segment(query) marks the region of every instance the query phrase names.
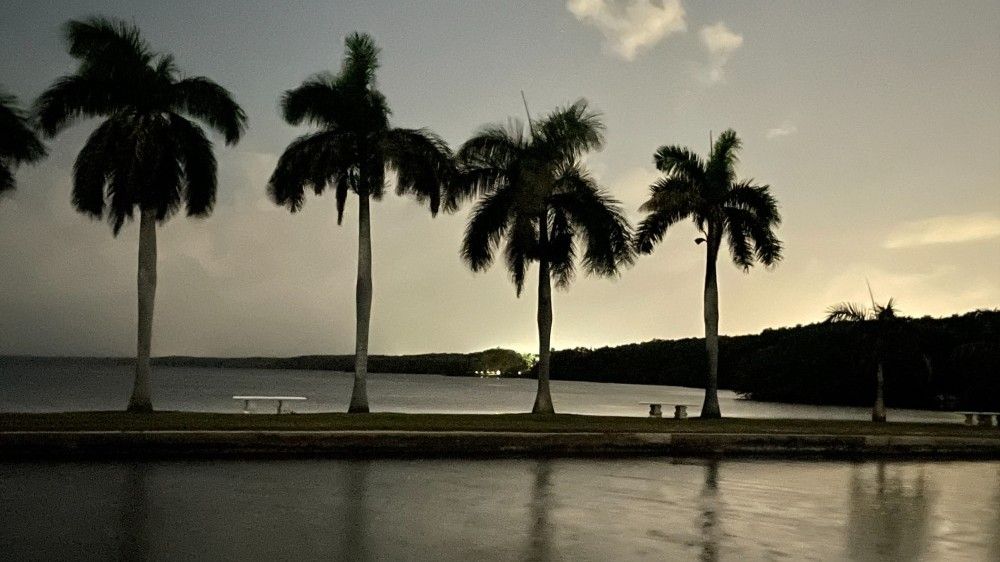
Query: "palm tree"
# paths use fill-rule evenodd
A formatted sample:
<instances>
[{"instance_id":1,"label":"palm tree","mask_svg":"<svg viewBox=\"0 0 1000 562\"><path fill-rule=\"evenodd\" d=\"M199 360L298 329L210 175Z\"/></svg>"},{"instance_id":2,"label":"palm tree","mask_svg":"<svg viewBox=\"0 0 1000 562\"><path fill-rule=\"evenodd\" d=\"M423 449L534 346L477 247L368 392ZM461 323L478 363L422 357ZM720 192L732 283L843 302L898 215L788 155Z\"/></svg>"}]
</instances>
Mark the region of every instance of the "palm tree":
<instances>
[{"instance_id":1,"label":"palm tree","mask_svg":"<svg viewBox=\"0 0 1000 562\"><path fill-rule=\"evenodd\" d=\"M156 281L156 228L184 206L187 216L205 217L211 214L216 198L216 164L212 143L194 119L223 134L227 145L236 144L245 129L246 115L225 89L205 77L181 78L172 56L153 52L136 27L117 20L92 18L70 21L63 27L69 54L80 63L75 73L58 78L36 101L40 129L51 138L80 118L96 117L105 119L90 135L75 161L73 177L72 202L77 210L98 220L106 215L115 236L138 208L140 223L137 284L138 306L137 350L135 380L128 411L152 411L150 387L150 353Z\"/></svg>"},{"instance_id":2,"label":"palm tree","mask_svg":"<svg viewBox=\"0 0 1000 562\"><path fill-rule=\"evenodd\" d=\"M581 100L569 106L558 109L527 128L513 119L506 125L486 125L462 146L457 156L461 172L455 194L457 198L480 196L467 225L461 254L474 272L483 271L491 265L502 240L506 239L504 258L518 297L522 292L529 264L534 261L539 263L537 320L539 339L538 388L532 413L554 413L549 387L552 315L551 282L560 288L568 288L574 276L578 244L585 245L581 261L586 272L604 276L616 275L620 267L632 262L631 229L617 202L598 186L579 160L585 152L602 147L603 127L599 115L589 110L585 101Z\"/></svg>"},{"instance_id":3,"label":"palm tree","mask_svg":"<svg viewBox=\"0 0 1000 562\"><path fill-rule=\"evenodd\" d=\"M18 106L16 98L0 90L0 193L14 190L16 186L14 176L13 169L20 164L36 162L46 155L46 150L37 137L28 117Z\"/></svg>"},{"instance_id":4,"label":"palm tree","mask_svg":"<svg viewBox=\"0 0 1000 562\"><path fill-rule=\"evenodd\" d=\"M338 226L342 221L347 195L353 191L359 198L359 246L356 297L356 342L354 384L348 412L361 413L369 411L366 388L369 328L372 294L370 217L369 200L383 197L386 170L395 171L397 195L411 194L420 202L428 202L432 215L436 215L444 199L446 211L454 208L444 195L453 170L452 155L445 142L428 130L393 128L389 122L390 109L375 82L379 50L367 34L353 33L346 40L346 54L339 74L322 73L312 76L296 88L285 92L281 104L284 119L292 125L311 124L319 129L296 138L282 154L270 179L268 191L273 202L295 212L303 205L306 188L319 195L329 186L335 192Z\"/></svg>"},{"instance_id":5,"label":"palm tree","mask_svg":"<svg viewBox=\"0 0 1000 562\"><path fill-rule=\"evenodd\" d=\"M872 414L872 420L876 422L886 422L886 411L884 397L884 364L892 336L892 332L897 331L898 324L902 320L891 297L884 305L876 303L873 297L871 309L852 303L841 303L830 307L827 312L826 322L854 322L859 323L870 331L874 339L874 351L877 363L876 382L876 394Z\"/></svg>"},{"instance_id":6,"label":"palm tree","mask_svg":"<svg viewBox=\"0 0 1000 562\"><path fill-rule=\"evenodd\" d=\"M704 316L708 370L704 403L701 414L702 418L720 418L721 414L718 401L718 333L719 305L716 266L721 244L726 237L733 262L746 272L757 262L772 267L782 258L782 244L773 232L781 220L777 203L768 185L756 185L753 180L738 180L735 172L741 141L733 130L725 130L713 145L708 159L704 160L688 149L677 145L661 146L654 155L655 166L665 175L650 186L651 196L639 209L647 214L637 228L636 246L639 252L649 254L671 226L690 217L704 237L700 237L694 242L706 244L707 258L704 292Z\"/></svg>"}]
</instances>

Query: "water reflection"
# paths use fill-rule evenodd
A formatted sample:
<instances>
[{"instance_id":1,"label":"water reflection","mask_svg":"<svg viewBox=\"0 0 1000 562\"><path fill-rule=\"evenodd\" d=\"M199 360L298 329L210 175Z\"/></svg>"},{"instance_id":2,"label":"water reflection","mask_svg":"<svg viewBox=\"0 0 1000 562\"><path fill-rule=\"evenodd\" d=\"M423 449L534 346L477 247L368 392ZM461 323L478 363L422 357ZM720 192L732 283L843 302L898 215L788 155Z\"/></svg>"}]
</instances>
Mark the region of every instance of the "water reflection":
<instances>
[{"instance_id":1,"label":"water reflection","mask_svg":"<svg viewBox=\"0 0 1000 562\"><path fill-rule=\"evenodd\" d=\"M339 532L339 560L371 560L372 556L365 538L369 535L368 478L371 461L359 460L345 463L340 475L340 496L343 500L343 505L334 513L337 519L335 527Z\"/></svg>"},{"instance_id":2,"label":"water reflection","mask_svg":"<svg viewBox=\"0 0 1000 562\"><path fill-rule=\"evenodd\" d=\"M722 506L718 496L718 474L719 464L717 460L713 459L706 462L704 474L704 482L699 499L700 507L701 550L699 559L705 562L717 562L719 558L719 540L721 532L719 517Z\"/></svg>"},{"instance_id":3,"label":"water reflection","mask_svg":"<svg viewBox=\"0 0 1000 562\"><path fill-rule=\"evenodd\" d=\"M992 540L990 551L991 555L989 559L994 560L1000 560L1000 467L998 467L996 478L996 490L993 505L994 509L995 521L993 525L994 529L991 534Z\"/></svg>"},{"instance_id":4,"label":"water reflection","mask_svg":"<svg viewBox=\"0 0 1000 562\"><path fill-rule=\"evenodd\" d=\"M118 548L119 560L129 561L149 560L150 548L148 532L150 511L148 495L147 480L149 465L144 463L130 463L124 467L124 473L120 504L120 520Z\"/></svg>"},{"instance_id":5,"label":"water reflection","mask_svg":"<svg viewBox=\"0 0 1000 562\"><path fill-rule=\"evenodd\" d=\"M876 463L874 480L864 477L861 467L855 466L850 483L849 508L846 540L848 555L853 560L916 560L926 551L930 532L930 518L935 494L925 478L923 467L914 478L907 478L903 467L897 466L889 474L884 460Z\"/></svg>"},{"instance_id":6,"label":"water reflection","mask_svg":"<svg viewBox=\"0 0 1000 562\"><path fill-rule=\"evenodd\" d=\"M551 480L552 472L552 465L550 459L539 459L534 466L534 479L531 491L528 516L531 523L529 538L529 546L526 559L535 562L543 562L552 559L552 544L553 527L550 519L553 497Z\"/></svg>"},{"instance_id":7,"label":"water reflection","mask_svg":"<svg viewBox=\"0 0 1000 562\"><path fill-rule=\"evenodd\" d=\"M283 461L124 463L0 463L0 558L16 560L139 560L148 559L217 560L273 559L380 560L706 560L1000 560L1000 470L996 463L885 463L721 461L525 459L497 461Z\"/></svg>"}]
</instances>

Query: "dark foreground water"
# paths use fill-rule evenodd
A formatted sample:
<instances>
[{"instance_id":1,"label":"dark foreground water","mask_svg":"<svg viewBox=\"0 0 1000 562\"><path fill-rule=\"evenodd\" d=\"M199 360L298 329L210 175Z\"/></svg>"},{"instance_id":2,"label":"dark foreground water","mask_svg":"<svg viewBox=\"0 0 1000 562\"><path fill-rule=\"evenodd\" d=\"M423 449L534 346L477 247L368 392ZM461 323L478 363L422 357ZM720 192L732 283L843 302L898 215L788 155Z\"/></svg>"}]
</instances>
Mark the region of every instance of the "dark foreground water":
<instances>
[{"instance_id":1,"label":"dark foreground water","mask_svg":"<svg viewBox=\"0 0 1000 562\"><path fill-rule=\"evenodd\" d=\"M627 560L1000 560L1000 463L885 463L644 460L376 461L316 461L0 464L0 558L14 560Z\"/></svg>"}]
</instances>

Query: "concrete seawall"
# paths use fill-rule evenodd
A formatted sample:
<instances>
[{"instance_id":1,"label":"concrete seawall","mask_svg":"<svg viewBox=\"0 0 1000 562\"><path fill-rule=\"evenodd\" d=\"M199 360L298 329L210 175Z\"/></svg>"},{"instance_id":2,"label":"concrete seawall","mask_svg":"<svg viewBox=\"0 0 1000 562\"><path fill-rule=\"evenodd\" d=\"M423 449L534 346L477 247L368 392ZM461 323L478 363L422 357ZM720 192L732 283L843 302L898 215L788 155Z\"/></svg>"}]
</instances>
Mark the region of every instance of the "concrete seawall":
<instances>
[{"instance_id":1,"label":"concrete seawall","mask_svg":"<svg viewBox=\"0 0 1000 562\"><path fill-rule=\"evenodd\" d=\"M1000 459L1000 439L983 437L794 434L790 433L556 433L467 431L246 431L0 431L0 460L61 459L279 458L292 457L353 458L484 458L644 456L713 457L726 456L836 458Z\"/></svg>"}]
</instances>

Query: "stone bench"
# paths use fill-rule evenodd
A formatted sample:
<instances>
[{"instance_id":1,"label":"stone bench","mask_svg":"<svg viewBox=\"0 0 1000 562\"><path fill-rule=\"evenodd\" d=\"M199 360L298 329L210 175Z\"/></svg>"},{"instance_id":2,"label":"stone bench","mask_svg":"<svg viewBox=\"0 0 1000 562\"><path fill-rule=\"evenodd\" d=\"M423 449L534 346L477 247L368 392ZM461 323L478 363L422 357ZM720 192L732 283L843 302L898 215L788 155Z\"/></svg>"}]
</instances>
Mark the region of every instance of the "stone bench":
<instances>
[{"instance_id":1,"label":"stone bench","mask_svg":"<svg viewBox=\"0 0 1000 562\"><path fill-rule=\"evenodd\" d=\"M998 425L997 421L1000 419L1000 412L954 412L965 416L965 425L976 425L989 427Z\"/></svg>"},{"instance_id":2,"label":"stone bench","mask_svg":"<svg viewBox=\"0 0 1000 562\"><path fill-rule=\"evenodd\" d=\"M286 401L304 401L308 399L306 397L292 396L244 396L240 395L231 397L235 400L240 400L244 402L243 414L250 414L250 403L254 401L277 401L277 414L282 414L283 404Z\"/></svg>"},{"instance_id":3,"label":"stone bench","mask_svg":"<svg viewBox=\"0 0 1000 562\"><path fill-rule=\"evenodd\" d=\"M658 418L662 418L662 407L663 403L651 402L639 402L639 404L649 406L649 417ZM687 412L688 405L684 404L674 405L674 419L685 419L688 417Z\"/></svg>"}]
</instances>

